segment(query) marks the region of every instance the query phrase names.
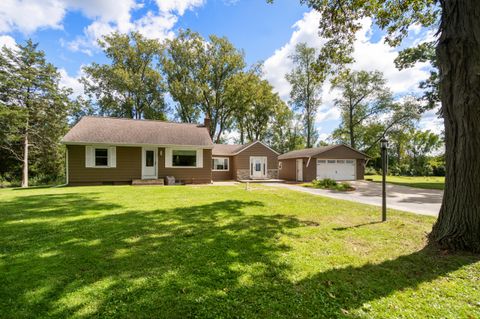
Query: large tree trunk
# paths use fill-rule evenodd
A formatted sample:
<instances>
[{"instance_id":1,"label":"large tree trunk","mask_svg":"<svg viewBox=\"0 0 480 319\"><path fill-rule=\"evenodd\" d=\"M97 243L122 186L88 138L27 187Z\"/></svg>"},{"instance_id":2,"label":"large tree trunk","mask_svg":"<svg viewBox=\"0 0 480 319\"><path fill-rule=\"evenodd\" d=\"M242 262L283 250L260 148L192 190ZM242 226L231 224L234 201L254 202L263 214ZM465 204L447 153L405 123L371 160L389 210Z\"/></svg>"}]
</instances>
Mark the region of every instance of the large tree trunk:
<instances>
[{"instance_id":1,"label":"large tree trunk","mask_svg":"<svg viewBox=\"0 0 480 319\"><path fill-rule=\"evenodd\" d=\"M23 147L23 165L22 180L21 187L28 187L28 178L29 180L28 173L28 161L29 149L28 133L26 133L24 138Z\"/></svg>"},{"instance_id":2,"label":"large tree trunk","mask_svg":"<svg viewBox=\"0 0 480 319\"><path fill-rule=\"evenodd\" d=\"M446 165L446 178L444 195L439 217L433 228L430 239L447 249L458 250L480 251L480 2L476 0L441 0L442 12L441 34L437 48L437 53L441 78L441 86L442 112L445 123Z\"/></svg>"}]
</instances>

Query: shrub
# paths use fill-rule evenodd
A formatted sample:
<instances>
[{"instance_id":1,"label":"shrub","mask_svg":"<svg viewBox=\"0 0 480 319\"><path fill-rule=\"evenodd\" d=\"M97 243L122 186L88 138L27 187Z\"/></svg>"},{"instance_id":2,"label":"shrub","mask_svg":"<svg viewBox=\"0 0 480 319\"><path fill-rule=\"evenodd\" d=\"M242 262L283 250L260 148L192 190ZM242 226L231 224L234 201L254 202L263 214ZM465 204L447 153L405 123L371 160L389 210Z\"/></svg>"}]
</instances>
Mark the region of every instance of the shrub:
<instances>
[{"instance_id":1,"label":"shrub","mask_svg":"<svg viewBox=\"0 0 480 319\"><path fill-rule=\"evenodd\" d=\"M378 171L373 167L366 167L365 170L365 175L377 175L378 173Z\"/></svg>"},{"instance_id":2,"label":"shrub","mask_svg":"<svg viewBox=\"0 0 480 319\"><path fill-rule=\"evenodd\" d=\"M337 184L337 182L335 180L327 178L318 180L316 179L312 181L313 186L319 188L332 188L336 186Z\"/></svg>"},{"instance_id":3,"label":"shrub","mask_svg":"<svg viewBox=\"0 0 480 319\"><path fill-rule=\"evenodd\" d=\"M354 189L350 184L346 182L341 182L343 183L338 183L335 188L336 190L341 191L345 191L354 190Z\"/></svg>"},{"instance_id":4,"label":"shrub","mask_svg":"<svg viewBox=\"0 0 480 319\"><path fill-rule=\"evenodd\" d=\"M327 178L326 179L322 179L318 180L318 179L313 180L311 184L307 184L303 186L307 187L311 187L325 189L330 189L334 190L343 191L354 190L354 189L349 183L345 182L337 183L335 180Z\"/></svg>"}]
</instances>

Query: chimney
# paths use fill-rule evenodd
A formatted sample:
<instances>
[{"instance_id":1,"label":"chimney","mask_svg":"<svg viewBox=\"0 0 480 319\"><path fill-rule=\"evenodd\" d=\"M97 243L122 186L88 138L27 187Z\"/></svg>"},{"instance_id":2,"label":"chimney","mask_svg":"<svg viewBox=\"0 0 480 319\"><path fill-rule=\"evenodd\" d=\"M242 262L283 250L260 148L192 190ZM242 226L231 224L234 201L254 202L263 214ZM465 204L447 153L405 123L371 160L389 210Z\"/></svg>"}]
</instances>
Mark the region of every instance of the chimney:
<instances>
[{"instance_id":1,"label":"chimney","mask_svg":"<svg viewBox=\"0 0 480 319\"><path fill-rule=\"evenodd\" d=\"M211 124L211 120L208 116L207 114L204 119L204 127L206 127L210 135Z\"/></svg>"}]
</instances>

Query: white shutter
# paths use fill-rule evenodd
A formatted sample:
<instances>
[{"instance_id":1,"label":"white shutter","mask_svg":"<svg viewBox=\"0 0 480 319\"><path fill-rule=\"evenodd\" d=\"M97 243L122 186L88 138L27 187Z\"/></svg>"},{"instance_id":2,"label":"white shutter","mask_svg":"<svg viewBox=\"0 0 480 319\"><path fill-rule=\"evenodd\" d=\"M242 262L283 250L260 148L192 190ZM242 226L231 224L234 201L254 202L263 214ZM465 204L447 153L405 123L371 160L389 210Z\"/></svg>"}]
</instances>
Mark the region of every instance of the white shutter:
<instances>
[{"instance_id":1,"label":"white shutter","mask_svg":"<svg viewBox=\"0 0 480 319\"><path fill-rule=\"evenodd\" d=\"M196 150L196 158L197 166L195 167L199 168L203 168L203 149L200 149Z\"/></svg>"},{"instance_id":2,"label":"white shutter","mask_svg":"<svg viewBox=\"0 0 480 319\"><path fill-rule=\"evenodd\" d=\"M108 155L109 167L115 168L116 166L116 147L114 146L108 148Z\"/></svg>"},{"instance_id":3,"label":"white shutter","mask_svg":"<svg viewBox=\"0 0 480 319\"><path fill-rule=\"evenodd\" d=\"M94 167L94 148L91 146L85 146L85 167L89 168L90 167Z\"/></svg>"},{"instance_id":4,"label":"white shutter","mask_svg":"<svg viewBox=\"0 0 480 319\"><path fill-rule=\"evenodd\" d=\"M165 148L165 167L168 168L172 167L172 149L170 148Z\"/></svg>"}]
</instances>

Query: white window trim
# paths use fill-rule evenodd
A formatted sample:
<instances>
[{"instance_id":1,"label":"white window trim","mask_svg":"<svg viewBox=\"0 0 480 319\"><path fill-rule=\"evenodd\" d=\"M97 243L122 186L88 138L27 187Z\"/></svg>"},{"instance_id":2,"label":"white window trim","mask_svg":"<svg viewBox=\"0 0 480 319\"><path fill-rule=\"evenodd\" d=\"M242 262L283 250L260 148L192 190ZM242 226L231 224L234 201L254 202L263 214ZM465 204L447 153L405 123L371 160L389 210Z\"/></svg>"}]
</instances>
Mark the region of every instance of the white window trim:
<instances>
[{"instance_id":1,"label":"white window trim","mask_svg":"<svg viewBox=\"0 0 480 319\"><path fill-rule=\"evenodd\" d=\"M203 168L203 148L180 147L179 147L167 147L169 148L165 148L165 168L182 169L190 169ZM184 150L192 151L196 151L196 166L174 166L173 163L173 151L183 151L181 150L186 151Z\"/></svg>"},{"instance_id":2,"label":"white window trim","mask_svg":"<svg viewBox=\"0 0 480 319\"><path fill-rule=\"evenodd\" d=\"M86 145L85 148L85 168L107 169L112 168L116 168L116 146L96 145ZM95 153L96 149L107 149L107 163L109 163L105 166L97 166L95 163Z\"/></svg>"},{"instance_id":3,"label":"white window trim","mask_svg":"<svg viewBox=\"0 0 480 319\"><path fill-rule=\"evenodd\" d=\"M225 169L213 169L212 167L212 171L214 171L225 172L230 171L230 166L229 157L212 157L212 163L215 159L220 160L225 160L226 158L227 162L227 167L229 168Z\"/></svg>"}]
</instances>

